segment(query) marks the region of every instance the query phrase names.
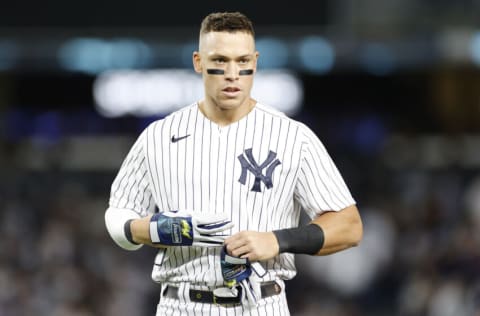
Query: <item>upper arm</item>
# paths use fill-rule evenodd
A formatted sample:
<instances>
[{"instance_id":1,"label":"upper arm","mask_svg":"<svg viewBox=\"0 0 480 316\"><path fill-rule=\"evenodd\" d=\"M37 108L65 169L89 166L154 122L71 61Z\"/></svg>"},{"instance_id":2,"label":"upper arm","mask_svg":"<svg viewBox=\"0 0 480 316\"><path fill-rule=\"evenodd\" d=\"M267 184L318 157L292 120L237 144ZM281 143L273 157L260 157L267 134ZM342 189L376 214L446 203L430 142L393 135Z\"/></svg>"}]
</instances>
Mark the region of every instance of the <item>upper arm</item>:
<instances>
[{"instance_id":1,"label":"upper arm","mask_svg":"<svg viewBox=\"0 0 480 316\"><path fill-rule=\"evenodd\" d=\"M353 225L362 225L360 215L358 209L356 205L350 205L339 211L333 212L323 212L322 214L318 215L314 218L313 218L312 222L321 226L322 228L332 223L335 224L338 222L347 223Z\"/></svg>"},{"instance_id":2,"label":"upper arm","mask_svg":"<svg viewBox=\"0 0 480 316\"><path fill-rule=\"evenodd\" d=\"M324 232L325 240L324 247L319 251L318 255L324 255L332 253L358 245L363 237L363 225L357 208L355 205L351 205L337 212L325 212L315 217L311 223L319 225Z\"/></svg>"},{"instance_id":3,"label":"upper arm","mask_svg":"<svg viewBox=\"0 0 480 316\"><path fill-rule=\"evenodd\" d=\"M123 162L117 175L112 184L109 203L110 207L114 207L120 209L125 209L133 211L142 217L153 211L155 206L150 178L149 170L147 167L147 159L144 147L147 131L144 131L133 145Z\"/></svg>"},{"instance_id":4,"label":"upper arm","mask_svg":"<svg viewBox=\"0 0 480 316\"><path fill-rule=\"evenodd\" d=\"M326 211L338 211L355 204L355 201L352 196L339 171L324 146L315 134L305 126L303 128L301 155L299 169L295 193L297 199L310 217L314 218L318 215Z\"/></svg>"},{"instance_id":5,"label":"upper arm","mask_svg":"<svg viewBox=\"0 0 480 316\"><path fill-rule=\"evenodd\" d=\"M114 241L121 247L128 250L136 250L142 246L130 242L126 236L125 231L125 223L131 219L137 219L145 216L149 213L153 212L155 205L151 188L149 172L147 166L144 148L145 137L147 132L145 130L133 145L122 164L118 173L112 184L109 202L109 207L105 213L105 222L107 230Z\"/></svg>"}]
</instances>

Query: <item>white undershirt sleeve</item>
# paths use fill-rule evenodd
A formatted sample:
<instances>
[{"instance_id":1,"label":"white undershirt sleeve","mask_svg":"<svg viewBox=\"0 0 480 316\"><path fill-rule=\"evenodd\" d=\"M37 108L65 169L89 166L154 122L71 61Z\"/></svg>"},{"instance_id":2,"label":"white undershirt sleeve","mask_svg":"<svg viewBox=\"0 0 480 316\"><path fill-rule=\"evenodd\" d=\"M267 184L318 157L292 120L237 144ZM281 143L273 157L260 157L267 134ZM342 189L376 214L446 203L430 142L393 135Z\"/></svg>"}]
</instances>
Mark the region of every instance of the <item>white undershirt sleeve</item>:
<instances>
[{"instance_id":1,"label":"white undershirt sleeve","mask_svg":"<svg viewBox=\"0 0 480 316\"><path fill-rule=\"evenodd\" d=\"M125 224L128 220L135 219L139 219L140 217L136 212L129 210L125 209L121 209L110 207L105 211L105 222L107 230L114 241L118 245L123 248L127 250L137 250L143 246L141 245L133 244L126 237L124 228Z\"/></svg>"}]
</instances>

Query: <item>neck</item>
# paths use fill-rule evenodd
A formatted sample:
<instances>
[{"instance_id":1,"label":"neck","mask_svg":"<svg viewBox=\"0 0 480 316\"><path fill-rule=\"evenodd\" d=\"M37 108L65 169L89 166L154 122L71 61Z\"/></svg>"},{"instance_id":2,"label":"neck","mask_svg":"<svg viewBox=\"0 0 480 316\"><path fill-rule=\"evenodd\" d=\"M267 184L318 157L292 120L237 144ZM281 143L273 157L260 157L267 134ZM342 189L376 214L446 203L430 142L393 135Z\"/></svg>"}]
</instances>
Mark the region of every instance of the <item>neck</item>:
<instances>
[{"instance_id":1,"label":"neck","mask_svg":"<svg viewBox=\"0 0 480 316\"><path fill-rule=\"evenodd\" d=\"M207 102L206 100L199 102L198 105L200 110L208 119L221 126L225 126L233 123L241 119L249 113L254 107L257 102L253 99L250 98L244 102L246 103L236 108L224 108L214 103Z\"/></svg>"}]
</instances>

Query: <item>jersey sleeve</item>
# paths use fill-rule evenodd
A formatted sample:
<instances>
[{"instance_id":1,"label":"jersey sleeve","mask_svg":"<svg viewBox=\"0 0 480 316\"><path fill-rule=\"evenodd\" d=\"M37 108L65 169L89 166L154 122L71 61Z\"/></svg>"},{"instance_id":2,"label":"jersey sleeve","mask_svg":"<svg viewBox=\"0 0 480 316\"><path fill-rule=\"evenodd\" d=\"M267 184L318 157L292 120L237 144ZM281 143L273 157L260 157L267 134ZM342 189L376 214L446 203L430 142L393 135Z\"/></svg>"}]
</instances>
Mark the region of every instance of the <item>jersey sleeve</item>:
<instances>
[{"instance_id":1,"label":"jersey sleeve","mask_svg":"<svg viewBox=\"0 0 480 316\"><path fill-rule=\"evenodd\" d=\"M144 146L146 135L146 130L139 137L130 150L122 164L118 173L112 184L109 205L114 208L133 211L141 217L153 212L155 205L151 188L150 177L148 171Z\"/></svg>"},{"instance_id":2,"label":"jersey sleeve","mask_svg":"<svg viewBox=\"0 0 480 316\"><path fill-rule=\"evenodd\" d=\"M338 211L356 203L352 196L341 175L327 151L319 139L309 128L302 124L302 128L303 134L301 146L301 158L297 181L295 189L295 197L311 219L326 211Z\"/></svg>"}]
</instances>

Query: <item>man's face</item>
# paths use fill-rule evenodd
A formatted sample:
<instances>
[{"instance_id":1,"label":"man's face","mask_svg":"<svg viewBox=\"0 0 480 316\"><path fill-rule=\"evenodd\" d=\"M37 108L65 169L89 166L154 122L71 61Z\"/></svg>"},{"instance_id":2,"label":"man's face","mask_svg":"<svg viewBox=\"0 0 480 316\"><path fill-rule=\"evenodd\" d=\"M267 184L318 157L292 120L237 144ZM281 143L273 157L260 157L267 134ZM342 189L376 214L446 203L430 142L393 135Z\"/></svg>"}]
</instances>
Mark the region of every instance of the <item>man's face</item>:
<instances>
[{"instance_id":1,"label":"man's face","mask_svg":"<svg viewBox=\"0 0 480 316\"><path fill-rule=\"evenodd\" d=\"M249 75L240 75L240 70L251 70L256 71L258 52L255 51L255 46L253 36L244 32L210 32L200 37L199 52L194 52L193 56L194 68L198 73L202 73L203 77L207 102L211 102L222 109L227 110L249 105L250 93L253 83L253 73ZM208 74L207 69L223 70L224 74Z\"/></svg>"}]
</instances>

